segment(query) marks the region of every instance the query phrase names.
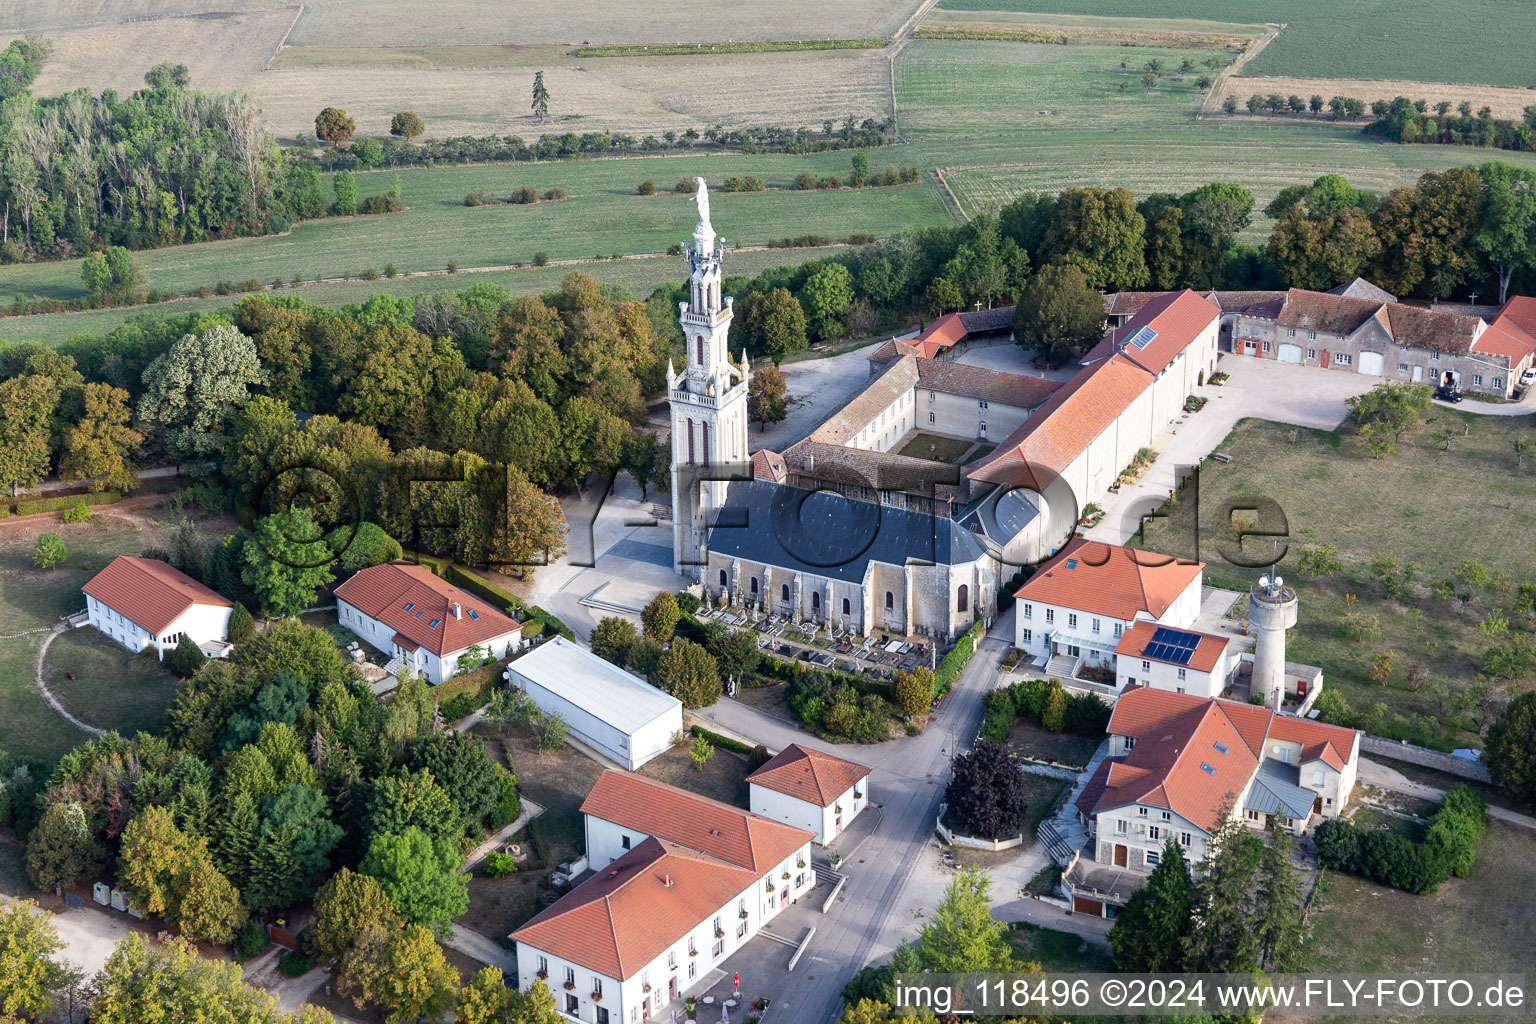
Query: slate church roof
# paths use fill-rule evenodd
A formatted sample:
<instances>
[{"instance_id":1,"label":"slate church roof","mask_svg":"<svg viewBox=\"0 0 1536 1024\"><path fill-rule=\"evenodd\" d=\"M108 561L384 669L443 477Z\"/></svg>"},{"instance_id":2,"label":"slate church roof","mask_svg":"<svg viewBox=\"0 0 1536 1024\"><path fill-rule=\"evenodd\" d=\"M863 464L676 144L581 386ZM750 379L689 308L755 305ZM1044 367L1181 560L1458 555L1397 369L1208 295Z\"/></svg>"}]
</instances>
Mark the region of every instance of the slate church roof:
<instances>
[{"instance_id":1,"label":"slate church roof","mask_svg":"<svg viewBox=\"0 0 1536 1024\"><path fill-rule=\"evenodd\" d=\"M982 556L983 548L971 533L948 518L845 498L827 491L812 491L762 480L731 482L725 503L710 534L710 553L848 582L862 583L869 560L902 567L909 561L947 565L971 563Z\"/></svg>"}]
</instances>

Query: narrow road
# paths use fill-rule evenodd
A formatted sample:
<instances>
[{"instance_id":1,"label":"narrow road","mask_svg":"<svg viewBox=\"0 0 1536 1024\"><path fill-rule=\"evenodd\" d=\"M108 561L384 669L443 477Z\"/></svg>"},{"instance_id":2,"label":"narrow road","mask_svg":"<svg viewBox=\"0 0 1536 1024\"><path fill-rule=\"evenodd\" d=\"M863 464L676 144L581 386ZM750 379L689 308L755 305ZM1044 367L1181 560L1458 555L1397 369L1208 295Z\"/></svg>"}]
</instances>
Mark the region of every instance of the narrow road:
<instances>
[{"instance_id":1,"label":"narrow road","mask_svg":"<svg viewBox=\"0 0 1536 1024\"><path fill-rule=\"evenodd\" d=\"M1445 790L1411 780L1396 770L1362 756L1358 774L1358 782L1379 789L1431 801L1442 801L1445 795ZM1489 817L1527 830L1536 831L1536 818L1506 808L1490 805L1487 809Z\"/></svg>"},{"instance_id":2,"label":"narrow road","mask_svg":"<svg viewBox=\"0 0 1536 1024\"><path fill-rule=\"evenodd\" d=\"M956 749L965 749L976 735L982 715L982 698L1000 675L1000 663L1012 644L1014 612L1010 609L993 627L947 697L938 716L921 736L874 745L838 746L836 753L871 767L871 798L882 808L882 822L843 867L849 877L841 907L821 924L796 983L774 1002L775 1015L800 1024L818 1024L831 1020L839 1005L842 985L865 963L896 943L895 929L907 926L893 917L933 835L935 819ZM788 723L731 700L723 700L698 714L731 732L754 737L773 749L808 740L806 733Z\"/></svg>"}]
</instances>

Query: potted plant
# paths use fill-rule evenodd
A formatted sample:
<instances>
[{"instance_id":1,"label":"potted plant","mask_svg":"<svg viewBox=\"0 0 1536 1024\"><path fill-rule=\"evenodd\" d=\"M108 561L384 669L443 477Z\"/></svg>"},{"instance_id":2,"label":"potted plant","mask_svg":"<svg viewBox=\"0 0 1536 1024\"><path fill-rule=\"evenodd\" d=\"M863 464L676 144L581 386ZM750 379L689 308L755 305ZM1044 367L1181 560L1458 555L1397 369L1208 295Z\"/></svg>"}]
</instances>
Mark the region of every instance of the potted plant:
<instances>
[{"instance_id":1,"label":"potted plant","mask_svg":"<svg viewBox=\"0 0 1536 1024\"><path fill-rule=\"evenodd\" d=\"M591 994L591 998L593 1002L600 1002L602 999L602 993L595 991Z\"/></svg>"},{"instance_id":2,"label":"potted plant","mask_svg":"<svg viewBox=\"0 0 1536 1024\"><path fill-rule=\"evenodd\" d=\"M864 794L861 790L855 789L853 795L855 799L862 799Z\"/></svg>"},{"instance_id":3,"label":"potted plant","mask_svg":"<svg viewBox=\"0 0 1536 1024\"><path fill-rule=\"evenodd\" d=\"M649 993L653 987L649 983L642 984L642 993Z\"/></svg>"},{"instance_id":4,"label":"potted plant","mask_svg":"<svg viewBox=\"0 0 1536 1024\"><path fill-rule=\"evenodd\" d=\"M575 984L574 980L569 980L564 983L565 990L569 991L573 991L575 988Z\"/></svg>"},{"instance_id":5,"label":"potted plant","mask_svg":"<svg viewBox=\"0 0 1536 1024\"><path fill-rule=\"evenodd\" d=\"M690 1016L693 1015L696 1009L696 1001L692 995L685 997L685 1010Z\"/></svg>"},{"instance_id":6,"label":"potted plant","mask_svg":"<svg viewBox=\"0 0 1536 1024\"><path fill-rule=\"evenodd\" d=\"M542 969L536 972L537 976L540 980L547 980L548 976L548 971Z\"/></svg>"},{"instance_id":7,"label":"potted plant","mask_svg":"<svg viewBox=\"0 0 1536 1024\"><path fill-rule=\"evenodd\" d=\"M802 869L807 865L803 857L797 857L796 867Z\"/></svg>"},{"instance_id":8,"label":"potted plant","mask_svg":"<svg viewBox=\"0 0 1536 1024\"><path fill-rule=\"evenodd\" d=\"M791 875L789 871L785 870L782 874L782 879L786 880L790 879Z\"/></svg>"},{"instance_id":9,"label":"potted plant","mask_svg":"<svg viewBox=\"0 0 1536 1024\"><path fill-rule=\"evenodd\" d=\"M749 916L749 912L745 909L739 910L739 917L743 920L747 920Z\"/></svg>"},{"instance_id":10,"label":"potted plant","mask_svg":"<svg viewBox=\"0 0 1536 1024\"><path fill-rule=\"evenodd\" d=\"M723 939L725 934L723 928L717 926L714 930L714 936L718 939Z\"/></svg>"},{"instance_id":11,"label":"potted plant","mask_svg":"<svg viewBox=\"0 0 1536 1024\"><path fill-rule=\"evenodd\" d=\"M839 815L843 813L843 809L840 803L837 803L834 808L835 813Z\"/></svg>"},{"instance_id":12,"label":"potted plant","mask_svg":"<svg viewBox=\"0 0 1536 1024\"><path fill-rule=\"evenodd\" d=\"M773 892L774 888L773 880L770 878L765 880L765 891L769 892Z\"/></svg>"}]
</instances>

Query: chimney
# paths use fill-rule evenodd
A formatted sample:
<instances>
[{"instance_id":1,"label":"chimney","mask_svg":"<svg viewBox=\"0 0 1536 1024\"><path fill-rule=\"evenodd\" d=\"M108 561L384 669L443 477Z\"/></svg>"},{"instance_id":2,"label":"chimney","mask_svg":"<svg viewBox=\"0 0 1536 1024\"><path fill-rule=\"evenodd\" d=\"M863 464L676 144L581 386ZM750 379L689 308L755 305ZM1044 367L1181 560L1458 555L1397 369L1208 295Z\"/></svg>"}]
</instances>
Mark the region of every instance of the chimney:
<instances>
[{"instance_id":1,"label":"chimney","mask_svg":"<svg viewBox=\"0 0 1536 1024\"><path fill-rule=\"evenodd\" d=\"M453 607L453 615L455 619L462 619L462 608L460 602L454 602Z\"/></svg>"},{"instance_id":2,"label":"chimney","mask_svg":"<svg viewBox=\"0 0 1536 1024\"><path fill-rule=\"evenodd\" d=\"M672 887L673 883L670 877L670 872L664 872L664 887L668 888Z\"/></svg>"}]
</instances>

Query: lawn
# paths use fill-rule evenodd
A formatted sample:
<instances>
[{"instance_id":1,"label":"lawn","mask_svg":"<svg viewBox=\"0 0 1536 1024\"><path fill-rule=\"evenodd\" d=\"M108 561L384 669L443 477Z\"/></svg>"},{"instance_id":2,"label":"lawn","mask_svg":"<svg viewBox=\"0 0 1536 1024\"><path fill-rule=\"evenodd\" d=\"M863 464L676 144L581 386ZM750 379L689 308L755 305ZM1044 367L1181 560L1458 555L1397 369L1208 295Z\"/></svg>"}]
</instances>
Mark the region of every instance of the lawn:
<instances>
[{"instance_id":1,"label":"lawn","mask_svg":"<svg viewBox=\"0 0 1536 1024\"><path fill-rule=\"evenodd\" d=\"M1463 613L1431 589L1469 556L1508 576L1513 584L1535 581L1526 553L1536 518L1536 459L1517 471L1510 442L1531 436L1531 418L1482 416L1436 408L1433 425L1406 434L1392 456L1372 459L1349 427L1343 436L1246 419L1217 448L1234 456L1231 464L1208 463L1201 475L1199 503L1185 498L1149 527L1143 546L1207 560L1214 585L1243 590L1257 578L1257 570L1236 568L1222 559L1217 546L1231 544L1229 528L1217 515L1225 499L1238 495L1268 495L1278 499L1287 519L1289 539L1280 570L1300 597L1299 620L1289 639L1288 659L1324 668L1326 687L1338 689L1357 709L1384 702L1392 712L1422 716L1421 726L1461 745L1480 746L1479 738L1433 696L1435 681L1459 688L1473 682L1490 641L1477 627L1492 609L1511 605L1510 592L1478 594ZM1403 601L1391 599L1369 569L1370 559L1379 552L1416 564L1420 581ZM1345 567L1336 579L1308 580L1295 570L1301 545L1315 541L1333 543ZM1353 603L1354 610L1375 617L1377 629L1362 643L1345 638L1339 630ZM1372 660L1383 651L1394 651L1393 669L1384 687L1369 676ZM1446 452L1436 435L1449 427L1453 450ZM1421 666L1415 689L1406 678L1412 665Z\"/></svg>"},{"instance_id":2,"label":"lawn","mask_svg":"<svg viewBox=\"0 0 1536 1024\"><path fill-rule=\"evenodd\" d=\"M1310 918L1314 931L1305 951L1309 970L1336 973L1418 975L1430 968L1444 975L1525 971L1536 959L1536 929L1531 928L1528 895L1536 884L1536 839L1531 832L1491 820L1469 879L1449 879L1435 894L1415 895L1329 871Z\"/></svg>"},{"instance_id":3,"label":"lawn","mask_svg":"<svg viewBox=\"0 0 1536 1024\"><path fill-rule=\"evenodd\" d=\"M400 171L402 195L408 209L398 214L323 219L299 223L287 234L171 247L137 254L147 285L183 293L222 281L334 278L382 270L391 262L401 271L442 270L451 259L464 268L532 263L541 252L550 260L601 258L616 254L659 253L689 237L698 215L688 197L674 194L635 195L636 186L645 178L668 190L683 176L705 175L717 188L711 198L714 225L729 244L760 245L776 239L815 233L838 241L858 232L882 236L913 228L949 223L950 215L931 181L890 188L795 191L787 188L801 170L847 176L850 156L844 153L812 156L779 155L647 158L411 169ZM84 295L78 261L11 265L0 269L0 298L17 292L61 299ZM486 188L505 198L516 186L565 189L565 201L466 207L462 200L471 189ZM772 189L759 193L725 193L718 188L727 175L761 175ZM392 188L393 172L377 171L358 175L359 195L380 194ZM871 166L878 170L909 158L900 150L872 153ZM667 261L666 278L681 277L681 258ZM358 290L363 296L386 287L378 280ZM796 262L782 253L771 265Z\"/></svg>"},{"instance_id":4,"label":"lawn","mask_svg":"<svg viewBox=\"0 0 1536 1024\"><path fill-rule=\"evenodd\" d=\"M363 301L375 293L405 296L448 290L462 290L483 282L504 287L515 295L543 292L557 287L564 276L574 269L643 299L660 283L684 279L679 257L656 256L643 259L612 260L456 274L425 274L373 280L333 281L322 284L308 283L296 289L285 289L277 294L293 294L317 305L339 307ZM119 325L141 317L154 318L204 311L232 311L241 296L193 298L157 305L16 317L0 318L0 338L35 341L52 346L77 336L106 334ZM754 275L762 269L816 259L842 250L835 248L800 248L744 251L730 255L729 264L732 274ZM55 278L38 278L40 287L66 289L74 286L64 271L77 265L72 263L47 265ZM153 254L140 254L141 260Z\"/></svg>"},{"instance_id":5,"label":"lawn","mask_svg":"<svg viewBox=\"0 0 1536 1024\"><path fill-rule=\"evenodd\" d=\"M748 773L745 756L717 748L700 772L689 755L691 742L670 749L641 768L639 774L700 795L745 809L748 804L748 794L745 780Z\"/></svg>"},{"instance_id":6,"label":"lawn","mask_svg":"<svg viewBox=\"0 0 1536 1024\"><path fill-rule=\"evenodd\" d=\"M924 433L918 433L898 451L898 455L919 458L927 458L950 463L958 462L975 444L974 440Z\"/></svg>"},{"instance_id":7,"label":"lawn","mask_svg":"<svg viewBox=\"0 0 1536 1024\"><path fill-rule=\"evenodd\" d=\"M48 678L50 691L76 718L88 724L130 736L138 731L157 732L164 726L164 709L175 696L177 679L149 650L133 656L103 633L86 626L62 634L53 642L48 654Z\"/></svg>"},{"instance_id":8,"label":"lawn","mask_svg":"<svg viewBox=\"0 0 1536 1024\"><path fill-rule=\"evenodd\" d=\"M1046 974L1066 973L1107 972L1113 971L1113 961L1108 951L1074 934L1018 921L1008 935L1016 960L1037 963Z\"/></svg>"},{"instance_id":9,"label":"lawn","mask_svg":"<svg viewBox=\"0 0 1536 1024\"><path fill-rule=\"evenodd\" d=\"M1527 16L1530 8L1519 0L1466 0L1456 5L1457 32L1445 32L1446 6L1438 0L1166 0L1155 9L1159 17L1251 23L1262 22L1285 23L1286 29L1244 68L1246 73L1328 77L1385 78L1404 77L1405 69L1421 80L1520 86L1530 85L1528 63L1520 56L1536 44L1536 21ZM941 0L941 7L952 10L996 10L1105 16L1146 16L1149 7L1143 0ZM1489 48L1489 39L1500 39L1500 47Z\"/></svg>"}]
</instances>

